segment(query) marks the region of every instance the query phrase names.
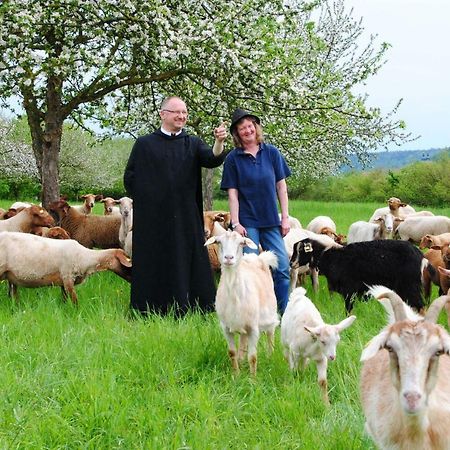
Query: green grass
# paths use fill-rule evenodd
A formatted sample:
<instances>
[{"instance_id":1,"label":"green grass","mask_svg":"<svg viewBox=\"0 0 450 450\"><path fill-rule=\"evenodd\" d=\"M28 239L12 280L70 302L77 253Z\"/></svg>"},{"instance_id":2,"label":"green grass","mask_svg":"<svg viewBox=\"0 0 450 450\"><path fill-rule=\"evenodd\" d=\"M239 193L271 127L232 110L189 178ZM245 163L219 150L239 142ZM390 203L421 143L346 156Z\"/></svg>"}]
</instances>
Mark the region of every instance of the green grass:
<instances>
[{"instance_id":1,"label":"green grass","mask_svg":"<svg viewBox=\"0 0 450 450\"><path fill-rule=\"evenodd\" d=\"M363 433L364 419L360 407L358 387L360 366L359 359L363 346L386 323L382 309L376 302L357 303L353 311L357 319L351 327L343 332L336 362L330 363L328 374L331 407L327 408L322 404L315 366L310 365L303 374L291 374L283 357L278 330L274 355L268 358L264 336L260 340L257 378L251 380L245 363L239 376L233 378L224 340L215 314L202 315L193 313L180 320L155 316L144 320L129 313L129 284L110 273L95 274L77 288L79 307L62 302L59 288L19 289L20 301L17 305L8 298L6 281L0 284L0 448L35 449L298 449L374 449L373 443ZM323 204L316 202L291 202L291 212L305 224L317 214L330 214L345 232L346 223L366 217L373 209L373 205ZM325 280L321 280L321 291L315 296L308 280L307 290L327 322L335 323L346 317L342 297L328 294Z\"/></svg>"}]
</instances>

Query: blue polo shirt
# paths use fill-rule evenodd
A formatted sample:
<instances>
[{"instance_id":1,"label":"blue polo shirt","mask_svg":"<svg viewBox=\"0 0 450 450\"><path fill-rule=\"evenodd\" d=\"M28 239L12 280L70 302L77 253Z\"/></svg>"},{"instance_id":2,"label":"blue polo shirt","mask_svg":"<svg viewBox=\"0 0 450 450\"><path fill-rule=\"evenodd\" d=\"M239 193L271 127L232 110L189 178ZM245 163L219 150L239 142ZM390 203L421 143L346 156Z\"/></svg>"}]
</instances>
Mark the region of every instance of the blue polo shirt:
<instances>
[{"instance_id":1,"label":"blue polo shirt","mask_svg":"<svg viewBox=\"0 0 450 450\"><path fill-rule=\"evenodd\" d=\"M256 157L244 152L242 148L235 148L227 155L224 164L221 186L222 191L233 188L238 190L239 206L239 222L245 227L253 227L258 228L280 226L280 219L278 213L278 202L275 183L289 176L291 172L279 150L273 145L262 143Z\"/></svg>"}]
</instances>

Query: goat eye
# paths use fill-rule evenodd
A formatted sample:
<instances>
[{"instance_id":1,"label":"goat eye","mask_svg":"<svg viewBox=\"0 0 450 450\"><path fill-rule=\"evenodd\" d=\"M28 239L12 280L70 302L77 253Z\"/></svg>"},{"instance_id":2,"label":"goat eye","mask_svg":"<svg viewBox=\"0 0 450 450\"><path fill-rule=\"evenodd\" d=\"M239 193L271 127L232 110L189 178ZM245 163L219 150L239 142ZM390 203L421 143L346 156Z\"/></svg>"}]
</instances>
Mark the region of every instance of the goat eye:
<instances>
[{"instance_id":1,"label":"goat eye","mask_svg":"<svg viewBox=\"0 0 450 450\"><path fill-rule=\"evenodd\" d=\"M441 349L435 352L435 356L439 356L438 357L442 355L444 353L443 349Z\"/></svg>"},{"instance_id":2,"label":"goat eye","mask_svg":"<svg viewBox=\"0 0 450 450\"><path fill-rule=\"evenodd\" d=\"M389 345L385 345L385 348L387 351L392 353L393 352L393 348Z\"/></svg>"}]
</instances>

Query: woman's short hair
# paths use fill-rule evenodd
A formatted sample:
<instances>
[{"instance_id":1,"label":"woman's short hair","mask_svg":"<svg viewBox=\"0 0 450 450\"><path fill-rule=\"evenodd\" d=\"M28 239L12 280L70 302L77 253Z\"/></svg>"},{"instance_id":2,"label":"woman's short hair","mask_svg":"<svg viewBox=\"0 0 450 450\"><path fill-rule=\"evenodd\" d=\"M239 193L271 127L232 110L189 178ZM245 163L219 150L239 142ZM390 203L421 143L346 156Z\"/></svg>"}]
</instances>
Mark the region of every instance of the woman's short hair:
<instances>
[{"instance_id":1,"label":"woman's short hair","mask_svg":"<svg viewBox=\"0 0 450 450\"><path fill-rule=\"evenodd\" d=\"M232 136L234 145L241 148L243 147L242 141L240 140L237 129L239 124L245 119L250 120L252 121L255 127L256 133L256 142L259 144L263 142L264 140L262 126L255 120L250 117L244 117L237 123L232 132Z\"/></svg>"}]
</instances>

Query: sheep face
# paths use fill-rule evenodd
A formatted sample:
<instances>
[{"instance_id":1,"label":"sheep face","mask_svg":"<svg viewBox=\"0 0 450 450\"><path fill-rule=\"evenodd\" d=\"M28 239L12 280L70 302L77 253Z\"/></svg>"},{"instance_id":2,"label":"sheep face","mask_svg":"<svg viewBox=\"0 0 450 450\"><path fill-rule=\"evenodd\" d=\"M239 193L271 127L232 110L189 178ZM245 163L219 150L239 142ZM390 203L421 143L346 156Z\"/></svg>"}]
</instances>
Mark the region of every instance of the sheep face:
<instances>
[{"instance_id":1,"label":"sheep face","mask_svg":"<svg viewBox=\"0 0 450 450\"><path fill-rule=\"evenodd\" d=\"M133 201L131 198L127 197L122 197L121 199L117 200L115 200L115 204L118 204L120 213L122 216L127 217L132 213L133 205Z\"/></svg>"},{"instance_id":2,"label":"sheep face","mask_svg":"<svg viewBox=\"0 0 450 450\"><path fill-rule=\"evenodd\" d=\"M30 215L31 213L33 225L38 226L49 227L53 226L55 222L53 218L46 210L41 207L34 205L33 205L29 207Z\"/></svg>"},{"instance_id":3,"label":"sheep face","mask_svg":"<svg viewBox=\"0 0 450 450\"><path fill-rule=\"evenodd\" d=\"M212 237L205 242L205 246L217 242L219 245L219 259L222 268L232 267L238 264L243 254L243 247L248 246L249 248L256 249L258 248L254 242L250 239L245 237L234 231L228 231L222 235Z\"/></svg>"},{"instance_id":4,"label":"sheep face","mask_svg":"<svg viewBox=\"0 0 450 450\"><path fill-rule=\"evenodd\" d=\"M392 197L388 199L388 205L390 210L394 211L398 210L399 207L403 207L407 205L399 200L401 199L394 197Z\"/></svg>"},{"instance_id":5,"label":"sheep face","mask_svg":"<svg viewBox=\"0 0 450 450\"><path fill-rule=\"evenodd\" d=\"M392 383L398 394L399 404L406 415L419 415L427 406L429 394L436 386L439 357L444 353L448 355L450 350L450 337L442 328L427 321L417 321L403 320L390 326L372 339L362 353L361 361L364 361L374 356L381 348L389 351L389 364Z\"/></svg>"}]
</instances>

